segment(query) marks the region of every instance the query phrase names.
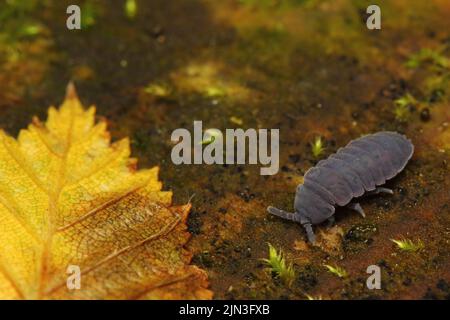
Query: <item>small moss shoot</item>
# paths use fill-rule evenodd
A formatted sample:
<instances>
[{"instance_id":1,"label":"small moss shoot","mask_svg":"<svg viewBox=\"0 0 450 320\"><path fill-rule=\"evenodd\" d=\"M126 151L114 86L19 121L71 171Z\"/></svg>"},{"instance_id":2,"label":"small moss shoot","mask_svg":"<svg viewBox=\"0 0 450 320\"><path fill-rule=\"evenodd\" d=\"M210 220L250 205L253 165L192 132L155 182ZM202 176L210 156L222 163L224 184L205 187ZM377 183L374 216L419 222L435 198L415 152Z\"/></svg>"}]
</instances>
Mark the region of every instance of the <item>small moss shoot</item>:
<instances>
[{"instance_id":1,"label":"small moss shoot","mask_svg":"<svg viewBox=\"0 0 450 320\"><path fill-rule=\"evenodd\" d=\"M324 265L324 267L326 267L329 272L335 275L340 278L344 278L348 276L346 270L338 266Z\"/></svg>"},{"instance_id":2,"label":"small moss shoot","mask_svg":"<svg viewBox=\"0 0 450 320\"><path fill-rule=\"evenodd\" d=\"M207 97L222 97L226 95L226 90L223 88L219 86L214 86L212 85L205 88L204 92Z\"/></svg>"},{"instance_id":3,"label":"small moss shoot","mask_svg":"<svg viewBox=\"0 0 450 320\"><path fill-rule=\"evenodd\" d=\"M291 263L287 263L281 251L277 251L276 248L269 243L269 258L262 260L269 266L269 270L278 278L282 280L285 285L291 286L295 277L295 271Z\"/></svg>"},{"instance_id":4,"label":"small moss shoot","mask_svg":"<svg viewBox=\"0 0 450 320\"><path fill-rule=\"evenodd\" d=\"M401 122L407 122L409 119L411 115L411 107L415 106L419 103L418 102L411 94L408 93L403 96L399 98L394 101L395 106L394 109L394 114L396 119Z\"/></svg>"},{"instance_id":5,"label":"small moss shoot","mask_svg":"<svg viewBox=\"0 0 450 320\"><path fill-rule=\"evenodd\" d=\"M217 138L221 136L221 131L217 129L209 129L204 132L209 136L209 137L199 142L199 144L204 145L208 145L214 142L216 139Z\"/></svg>"},{"instance_id":6,"label":"small moss shoot","mask_svg":"<svg viewBox=\"0 0 450 320\"><path fill-rule=\"evenodd\" d=\"M314 142L311 143L311 147L312 153L315 158L318 158L324 153L325 149L323 141L321 137L319 136L315 138Z\"/></svg>"},{"instance_id":7,"label":"small moss shoot","mask_svg":"<svg viewBox=\"0 0 450 320\"><path fill-rule=\"evenodd\" d=\"M37 35L41 33L43 29L39 24L28 24L24 26L23 26L20 31L25 36L33 36Z\"/></svg>"},{"instance_id":8,"label":"small moss shoot","mask_svg":"<svg viewBox=\"0 0 450 320\"><path fill-rule=\"evenodd\" d=\"M137 13L137 5L136 0L126 0L124 9L126 17L130 19L134 19Z\"/></svg>"},{"instance_id":9,"label":"small moss shoot","mask_svg":"<svg viewBox=\"0 0 450 320\"><path fill-rule=\"evenodd\" d=\"M399 240L393 239L390 240L395 243L400 250L408 252L416 252L424 249L425 247L424 243L419 239L417 242L415 242L409 239L403 239Z\"/></svg>"},{"instance_id":10,"label":"small moss shoot","mask_svg":"<svg viewBox=\"0 0 450 320\"><path fill-rule=\"evenodd\" d=\"M81 15L81 28L83 29L87 29L95 25L98 13L98 8L95 6L90 2L86 2L82 7L81 10L82 14Z\"/></svg>"},{"instance_id":11,"label":"small moss shoot","mask_svg":"<svg viewBox=\"0 0 450 320\"><path fill-rule=\"evenodd\" d=\"M315 297L308 294L305 294L306 299L309 300L323 300L322 297L323 296L318 295L320 296Z\"/></svg>"},{"instance_id":12,"label":"small moss shoot","mask_svg":"<svg viewBox=\"0 0 450 320\"><path fill-rule=\"evenodd\" d=\"M151 95L158 97L165 97L169 96L171 92L170 88L166 85L153 83L154 84L150 84L144 88L144 92Z\"/></svg>"},{"instance_id":13,"label":"small moss shoot","mask_svg":"<svg viewBox=\"0 0 450 320\"><path fill-rule=\"evenodd\" d=\"M241 118L235 116L231 116L229 120L233 123L237 125L242 126L244 122Z\"/></svg>"}]
</instances>

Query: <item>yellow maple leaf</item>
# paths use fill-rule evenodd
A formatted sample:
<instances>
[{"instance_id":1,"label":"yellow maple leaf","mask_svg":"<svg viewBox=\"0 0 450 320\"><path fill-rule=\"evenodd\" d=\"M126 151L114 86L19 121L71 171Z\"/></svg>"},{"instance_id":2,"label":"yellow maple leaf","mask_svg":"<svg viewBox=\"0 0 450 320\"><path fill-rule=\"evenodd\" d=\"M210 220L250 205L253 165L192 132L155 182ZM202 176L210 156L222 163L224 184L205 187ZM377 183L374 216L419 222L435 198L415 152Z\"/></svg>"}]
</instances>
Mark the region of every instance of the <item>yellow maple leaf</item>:
<instances>
[{"instance_id":1,"label":"yellow maple leaf","mask_svg":"<svg viewBox=\"0 0 450 320\"><path fill-rule=\"evenodd\" d=\"M185 223L191 205L175 207L171 204L172 193L161 191L162 186L158 178L158 168L136 171L136 159L130 158L129 140L125 139L111 144L105 122L95 123L95 106L85 111L77 96L73 85L68 85L66 98L59 110L50 107L45 125L35 118L26 130L21 130L17 141L0 130L0 299L170 299L211 298L205 273L197 267L189 265L191 254L183 248L190 235ZM80 272L80 289L74 289L67 285L71 266L76 266Z\"/></svg>"}]
</instances>

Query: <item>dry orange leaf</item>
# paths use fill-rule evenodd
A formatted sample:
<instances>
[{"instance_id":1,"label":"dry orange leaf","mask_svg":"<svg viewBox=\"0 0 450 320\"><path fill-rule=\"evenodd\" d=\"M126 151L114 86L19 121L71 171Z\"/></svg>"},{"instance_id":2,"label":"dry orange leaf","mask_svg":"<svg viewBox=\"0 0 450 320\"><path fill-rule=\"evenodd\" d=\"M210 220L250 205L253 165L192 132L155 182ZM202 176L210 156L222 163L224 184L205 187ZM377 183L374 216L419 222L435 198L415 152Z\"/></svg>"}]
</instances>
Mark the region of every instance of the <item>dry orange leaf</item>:
<instances>
[{"instance_id":1,"label":"dry orange leaf","mask_svg":"<svg viewBox=\"0 0 450 320\"><path fill-rule=\"evenodd\" d=\"M136 159L130 158L129 139L124 139L111 145L105 122L95 123L95 107L84 110L75 92L73 85L69 85L66 98L59 110L52 107L48 110L48 118L45 125L35 118L27 130L20 131L17 141L0 130L0 299L170 299L211 298L205 273L197 267L189 265L192 255L183 248L189 237L185 222L191 205L175 207L171 204L172 193L161 191L162 184L158 179L158 168L136 171ZM73 274L71 266L79 267L81 289L69 289L67 278Z\"/></svg>"}]
</instances>

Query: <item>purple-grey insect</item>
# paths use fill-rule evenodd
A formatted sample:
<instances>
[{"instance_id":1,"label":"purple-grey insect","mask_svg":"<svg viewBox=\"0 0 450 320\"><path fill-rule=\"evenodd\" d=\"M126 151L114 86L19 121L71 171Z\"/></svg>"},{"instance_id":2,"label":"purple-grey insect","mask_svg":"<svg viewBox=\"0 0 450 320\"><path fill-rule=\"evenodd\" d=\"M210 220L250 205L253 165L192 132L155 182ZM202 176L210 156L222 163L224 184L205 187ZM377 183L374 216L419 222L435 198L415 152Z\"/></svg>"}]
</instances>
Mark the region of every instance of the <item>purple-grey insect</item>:
<instances>
[{"instance_id":1,"label":"purple-grey insect","mask_svg":"<svg viewBox=\"0 0 450 320\"><path fill-rule=\"evenodd\" d=\"M356 211L365 218L365 214L359 203L351 200L364 194L393 193L390 189L378 187L402 171L414 153L414 147L410 140L398 133L386 131L368 135L353 140L334 154L330 155L327 159L319 161L316 166L309 169L304 176L304 183L297 187L294 204L295 214L272 207L267 208L268 212L279 217L297 222L305 228L308 239L312 244L316 241L312 226L328 220L330 226L334 224L335 206L345 206Z\"/></svg>"}]
</instances>

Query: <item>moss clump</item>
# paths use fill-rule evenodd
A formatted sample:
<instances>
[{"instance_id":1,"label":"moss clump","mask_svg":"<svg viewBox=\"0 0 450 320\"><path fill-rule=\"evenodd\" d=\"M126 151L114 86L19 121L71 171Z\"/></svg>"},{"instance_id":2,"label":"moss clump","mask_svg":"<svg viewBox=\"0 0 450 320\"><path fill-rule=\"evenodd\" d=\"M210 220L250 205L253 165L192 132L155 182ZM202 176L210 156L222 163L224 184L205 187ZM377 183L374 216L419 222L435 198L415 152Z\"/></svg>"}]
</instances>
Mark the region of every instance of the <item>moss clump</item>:
<instances>
[{"instance_id":1,"label":"moss clump","mask_svg":"<svg viewBox=\"0 0 450 320\"><path fill-rule=\"evenodd\" d=\"M406 66L410 68L417 68L422 66L428 63L435 67L442 68L450 68L450 60L445 56L441 52L444 50L438 49L423 48L418 52L411 55L407 61Z\"/></svg>"},{"instance_id":2,"label":"moss clump","mask_svg":"<svg viewBox=\"0 0 450 320\"><path fill-rule=\"evenodd\" d=\"M316 137L314 141L311 144L311 149L312 153L315 158L319 158L323 154L325 150L324 143L321 137L319 136L320 137Z\"/></svg>"},{"instance_id":3,"label":"moss clump","mask_svg":"<svg viewBox=\"0 0 450 320\"><path fill-rule=\"evenodd\" d=\"M325 264L324 267L331 273L335 275L340 278L346 278L348 275L347 271L344 269L338 266L333 266Z\"/></svg>"},{"instance_id":4,"label":"moss clump","mask_svg":"<svg viewBox=\"0 0 450 320\"><path fill-rule=\"evenodd\" d=\"M295 272L293 267L291 263L287 263L281 251L277 251L269 242L269 259L262 259L268 266L273 275L283 281L285 285L290 286L295 278Z\"/></svg>"},{"instance_id":5,"label":"moss clump","mask_svg":"<svg viewBox=\"0 0 450 320\"><path fill-rule=\"evenodd\" d=\"M425 247L424 243L420 240L420 239L415 242L413 240L407 239L403 239L399 240L391 239L391 241L395 243L400 250L408 252L416 252L424 249Z\"/></svg>"}]
</instances>

